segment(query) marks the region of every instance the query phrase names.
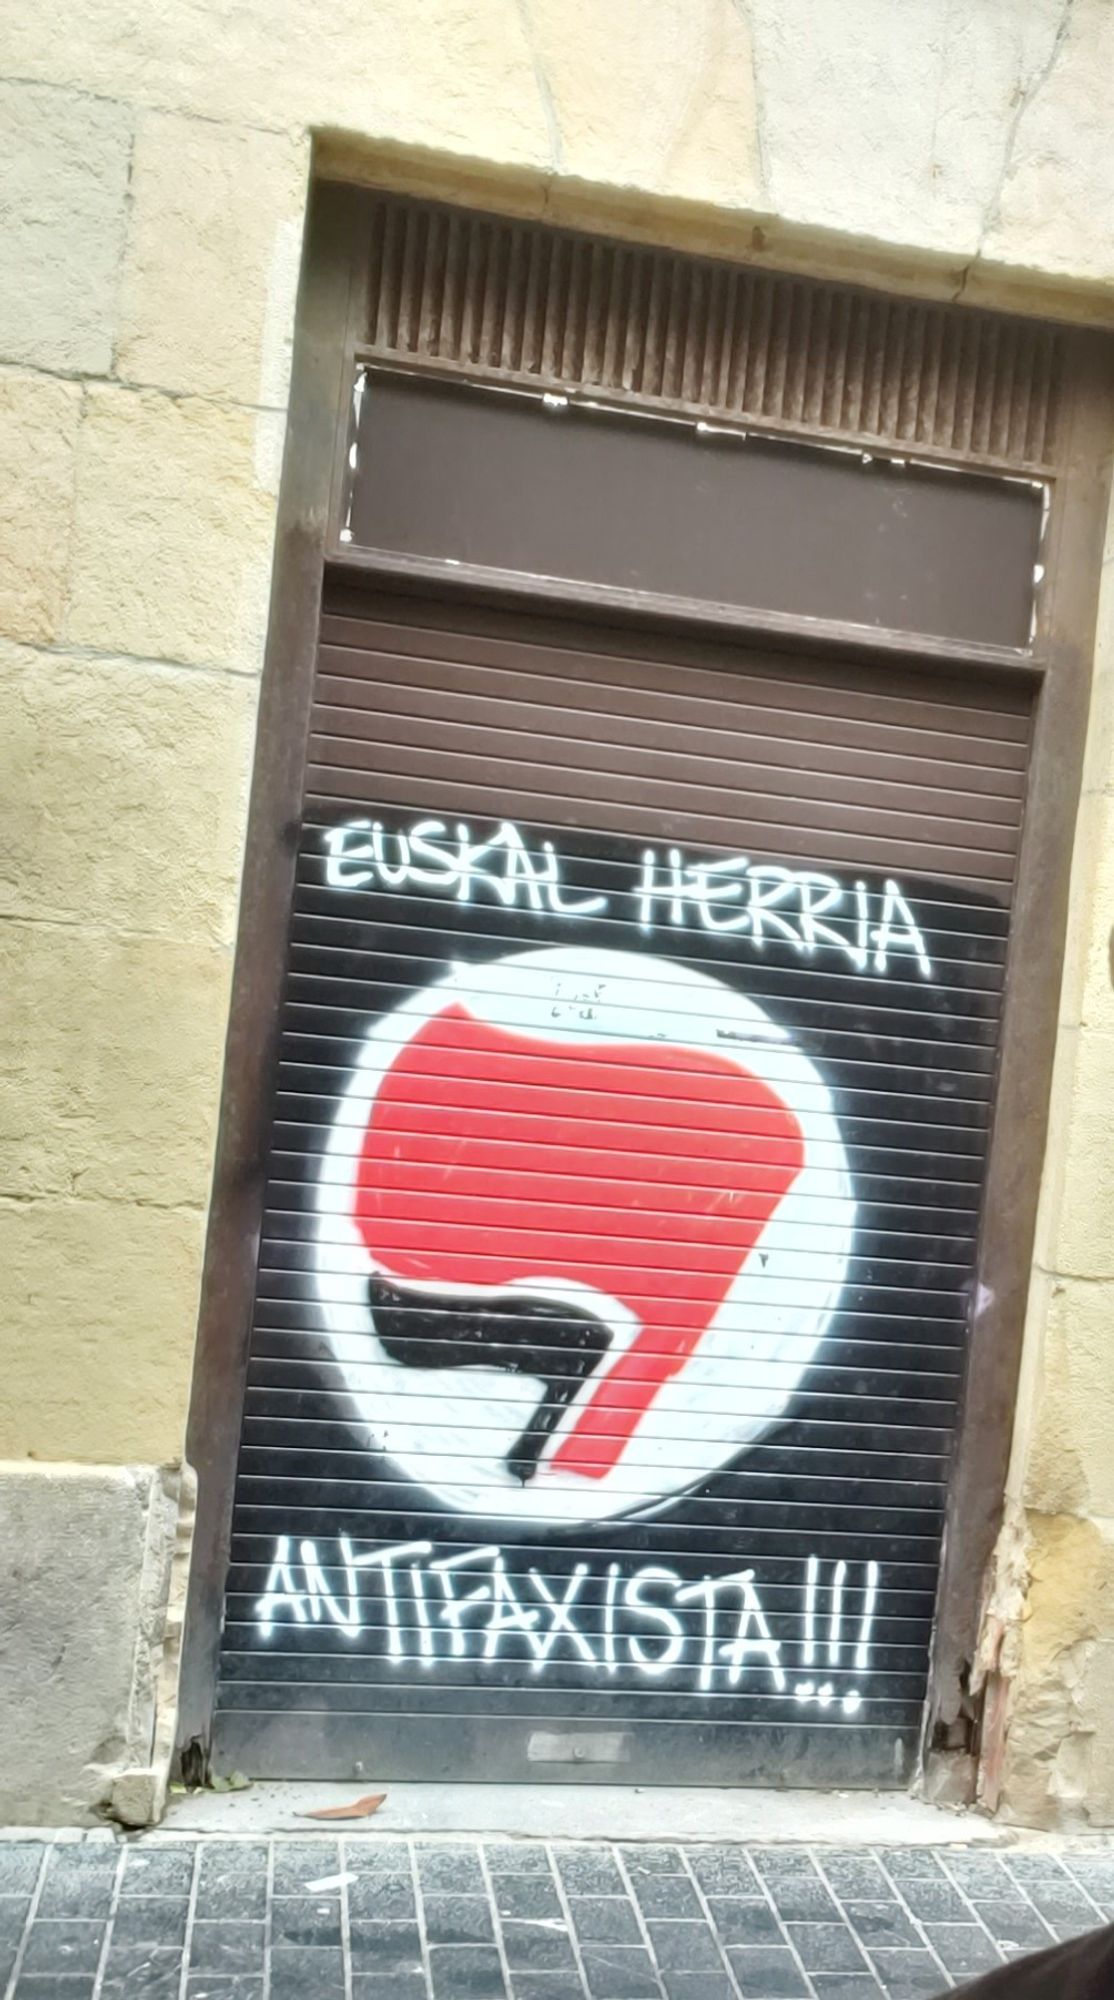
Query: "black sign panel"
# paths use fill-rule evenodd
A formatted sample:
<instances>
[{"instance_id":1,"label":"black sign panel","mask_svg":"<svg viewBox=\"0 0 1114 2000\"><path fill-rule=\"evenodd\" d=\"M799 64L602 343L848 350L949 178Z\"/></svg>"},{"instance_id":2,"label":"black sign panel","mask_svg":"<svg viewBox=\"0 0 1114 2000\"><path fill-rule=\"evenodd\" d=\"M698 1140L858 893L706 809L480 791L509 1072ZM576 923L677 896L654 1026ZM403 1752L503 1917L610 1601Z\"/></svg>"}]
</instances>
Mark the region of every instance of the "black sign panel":
<instances>
[{"instance_id":1,"label":"black sign panel","mask_svg":"<svg viewBox=\"0 0 1114 2000\"><path fill-rule=\"evenodd\" d=\"M952 882L639 844L540 825L310 807L303 829L223 1643L217 1758L266 1772L653 1777L901 1783L911 1768L923 1703L945 1488L973 1271L1008 922L1004 899Z\"/></svg>"}]
</instances>

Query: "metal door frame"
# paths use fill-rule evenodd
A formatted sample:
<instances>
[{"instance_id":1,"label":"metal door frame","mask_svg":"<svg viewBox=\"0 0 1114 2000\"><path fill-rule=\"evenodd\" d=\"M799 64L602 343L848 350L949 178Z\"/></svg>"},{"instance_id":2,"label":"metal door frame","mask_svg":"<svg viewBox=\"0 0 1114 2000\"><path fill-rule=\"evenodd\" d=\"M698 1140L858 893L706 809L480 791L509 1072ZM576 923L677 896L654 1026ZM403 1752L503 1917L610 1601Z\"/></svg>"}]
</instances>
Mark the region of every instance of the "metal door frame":
<instances>
[{"instance_id":1,"label":"metal door frame","mask_svg":"<svg viewBox=\"0 0 1114 2000\"><path fill-rule=\"evenodd\" d=\"M352 551L341 538L341 503L355 370L374 358L365 345L368 193L318 181L311 190L297 315L291 390L219 1126L186 1448L198 1476L198 1504L179 1693L178 1752L184 1774L199 1781L207 1770L264 1187L267 1129L278 1042L278 1017L325 564L372 587L459 603L510 606L635 630L807 646L812 655L1021 678L1034 692L1034 732L1003 1013L1000 1065L984 1192L977 1284L948 1497L926 1715L925 1745L977 1747L979 1715L969 1689L985 1576L1002 1516L1042 1171L1114 431L1114 345L1108 337L1064 329L1063 411L1056 465L1047 471L1050 493L1044 587L1033 647L1028 653L738 610L488 572L466 574L433 561ZM986 467L986 458L959 450L934 454L941 463ZM770 433L831 439L832 433L770 421ZM623 401L668 421L668 398ZM691 396L672 405L691 416Z\"/></svg>"}]
</instances>

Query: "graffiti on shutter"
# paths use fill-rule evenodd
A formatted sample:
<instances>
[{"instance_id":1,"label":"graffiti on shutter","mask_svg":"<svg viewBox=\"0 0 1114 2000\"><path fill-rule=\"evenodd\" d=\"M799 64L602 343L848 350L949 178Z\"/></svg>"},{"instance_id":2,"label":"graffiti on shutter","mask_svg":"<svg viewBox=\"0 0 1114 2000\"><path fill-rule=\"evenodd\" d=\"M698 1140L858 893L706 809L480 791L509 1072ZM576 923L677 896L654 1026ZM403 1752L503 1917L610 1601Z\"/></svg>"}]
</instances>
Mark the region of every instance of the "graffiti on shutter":
<instances>
[{"instance_id":1,"label":"graffiti on shutter","mask_svg":"<svg viewBox=\"0 0 1114 2000\"><path fill-rule=\"evenodd\" d=\"M1007 928L1005 901L951 881L792 865L522 824L315 809L304 827L224 1641L222 1708L335 1702L375 1711L516 1714L661 1720L701 1713L712 1722L873 1728L911 1750L923 1701L947 1450L958 1392Z\"/></svg>"}]
</instances>

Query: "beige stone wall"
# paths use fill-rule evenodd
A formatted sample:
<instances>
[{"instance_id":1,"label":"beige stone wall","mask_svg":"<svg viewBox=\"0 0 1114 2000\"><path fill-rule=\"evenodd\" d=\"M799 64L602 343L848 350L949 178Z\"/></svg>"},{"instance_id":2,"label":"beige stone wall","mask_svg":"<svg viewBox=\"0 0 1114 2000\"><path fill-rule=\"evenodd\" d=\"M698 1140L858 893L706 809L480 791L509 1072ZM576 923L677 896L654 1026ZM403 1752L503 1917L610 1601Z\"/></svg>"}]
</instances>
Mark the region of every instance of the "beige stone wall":
<instances>
[{"instance_id":1,"label":"beige stone wall","mask_svg":"<svg viewBox=\"0 0 1114 2000\"><path fill-rule=\"evenodd\" d=\"M0 925L8 1088L0 1112L0 1332L6 1351L0 1454L159 1465L180 1456L211 1160L303 210L314 135L323 167L816 269L1108 321L1114 306L1114 8L1103 0L395 0L89 1L65 15L15 4L0 10ZM1031 1353L1053 1387L1019 1454L1015 1485L1033 1532L1025 1674L1036 1689L1062 1677L1048 1577L1064 1567L1040 1536L1087 1536L1091 1574L1103 1577L1114 1496L1100 1459L1114 1388L1106 1361L1114 1143L1100 1097L1114 1074L1114 1032L1104 954L1112 869L1093 860L1109 818L1105 753L1097 742L1082 827L1073 964ZM1102 1641L1082 1635L1071 1658L1091 1715L1109 1669ZM1114 1720L1091 1743L1114 1805Z\"/></svg>"}]
</instances>

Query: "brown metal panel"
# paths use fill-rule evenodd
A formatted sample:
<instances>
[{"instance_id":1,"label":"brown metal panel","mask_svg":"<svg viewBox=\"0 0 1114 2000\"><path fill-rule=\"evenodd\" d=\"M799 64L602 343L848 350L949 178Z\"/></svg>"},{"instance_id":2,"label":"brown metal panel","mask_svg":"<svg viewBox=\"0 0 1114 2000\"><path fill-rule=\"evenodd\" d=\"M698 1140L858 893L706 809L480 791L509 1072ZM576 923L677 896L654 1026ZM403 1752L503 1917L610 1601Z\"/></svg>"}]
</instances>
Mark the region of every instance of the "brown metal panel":
<instances>
[{"instance_id":1,"label":"brown metal panel","mask_svg":"<svg viewBox=\"0 0 1114 2000\"><path fill-rule=\"evenodd\" d=\"M764 440L748 440L570 408L555 413L537 399L483 393L373 372L362 381L344 509L344 553L363 550L631 591L1017 649L1030 644L1043 495L1034 483L970 477L960 482L936 470Z\"/></svg>"},{"instance_id":2,"label":"brown metal panel","mask_svg":"<svg viewBox=\"0 0 1114 2000\"><path fill-rule=\"evenodd\" d=\"M969 741L940 729L919 732L853 722L841 717L837 735L826 716L794 710L791 737L767 736L762 743L763 775L777 789L822 765L830 772L867 782L885 775L894 805L901 805L900 787L925 780L925 759L932 758L935 780L945 792L985 794L989 817L1009 818L1008 805L1023 796L1023 776L1013 744L991 742L988 767ZM366 729L364 714L403 719L431 714L439 702L449 722L464 722L482 706L489 729L514 730L529 722L547 730L547 741L576 741L583 727L584 689L573 687L566 706L563 687L547 700L544 690L533 707L527 677L470 670L455 662L446 687L431 685L438 662L406 660L406 680L368 678L344 650L334 647L321 655L322 719L329 735L355 735ZM654 717L622 688L610 687L616 728L621 725L625 742L655 748ZM724 749L723 721L714 711L693 728L693 752L712 760ZM756 781L757 767L730 766L738 783ZM664 713L668 706L663 699L653 706ZM751 709L756 723L763 711Z\"/></svg>"},{"instance_id":3,"label":"brown metal panel","mask_svg":"<svg viewBox=\"0 0 1114 2000\"><path fill-rule=\"evenodd\" d=\"M371 275L366 353L500 381L601 392L786 431L799 430L1000 465L1046 469L1055 464L1063 335L1060 329L985 312L880 296L848 287L733 267L717 262L387 195L364 197L362 239ZM409 317L406 293L440 295L453 285L454 314L429 321ZM413 218L413 258L408 266L398 247L405 216Z\"/></svg>"},{"instance_id":4,"label":"brown metal panel","mask_svg":"<svg viewBox=\"0 0 1114 2000\"><path fill-rule=\"evenodd\" d=\"M277 1049L277 1008L295 862L290 830L300 809L311 690L305 667L312 659L320 606L325 534L338 414L347 392L349 311L359 275L352 259L352 202L346 191L328 186L314 189L307 216L306 257L298 303L292 370L292 396L276 535L276 561L242 886L243 907L253 912L237 943L186 1450L199 1481L178 1708L178 1752L191 1778L201 1779L207 1767L236 1462L246 1380L251 1304L261 1215L268 1118Z\"/></svg>"},{"instance_id":5,"label":"brown metal panel","mask_svg":"<svg viewBox=\"0 0 1114 2000\"><path fill-rule=\"evenodd\" d=\"M517 802L542 799L555 824L673 833L718 850L750 845L766 856L781 849L833 860L858 850L867 864L900 853L905 867L918 851L956 878L1011 879L1020 826L1027 720L1024 694L978 690L981 708L972 715L972 688L945 681L935 688L864 669L846 692L839 677L795 664L778 678L752 675L745 657L718 673L709 649L659 646L647 663L547 642L546 627L488 618L491 636L479 643L415 618L406 650L393 648L400 626L350 622L342 660L354 701L347 712L328 699L319 679L308 757L310 791L367 802L379 798L428 804L439 787L447 810L483 811L486 787L508 787ZM917 719L903 734L887 728L876 751L856 745L840 757L845 704L855 700L879 725L888 708ZM941 744L963 744L969 754L950 789L941 780ZM502 703L491 683L514 673L519 699ZM925 756L901 759L897 745L914 746L924 731ZM318 669L336 669L338 654L326 647ZM478 693L463 703L455 692L467 681ZM325 632L338 629L326 609Z\"/></svg>"},{"instance_id":6,"label":"brown metal panel","mask_svg":"<svg viewBox=\"0 0 1114 2000\"><path fill-rule=\"evenodd\" d=\"M749 642L733 652L717 651L674 634L671 656L681 647L692 694L721 703L716 716L725 721L737 713L739 698L737 663L746 662L746 704L802 709L837 720L847 717L920 729L926 714L917 668L904 677L841 655L838 689L832 685L829 653L810 650L804 635L798 635L795 658ZM595 677L625 693L628 703L649 702L649 714L658 695L668 696L673 684L669 671L635 630L624 630L620 638L600 630L590 651L578 645L576 627L550 625L545 634L545 669L558 681L561 703L591 702ZM512 645L497 639L498 623L467 603L427 603L421 628L377 619L377 628L387 648L412 661L411 675L418 675L427 651L421 632L452 632L456 659L482 671L529 675L536 657L532 644L521 636ZM976 753L993 758L995 740L1027 742L1032 699L1028 678L1018 679L1018 663L988 691L967 661L946 675L949 705L963 709L962 736L994 739ZM361 646L367 637L367 594L335 577L321 627L322 642ZM928 667L939 677L944 669L929 656ZM1017 764L1017 750L1002 753Z\"/></svg>"}]
</instances>

